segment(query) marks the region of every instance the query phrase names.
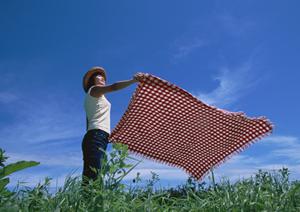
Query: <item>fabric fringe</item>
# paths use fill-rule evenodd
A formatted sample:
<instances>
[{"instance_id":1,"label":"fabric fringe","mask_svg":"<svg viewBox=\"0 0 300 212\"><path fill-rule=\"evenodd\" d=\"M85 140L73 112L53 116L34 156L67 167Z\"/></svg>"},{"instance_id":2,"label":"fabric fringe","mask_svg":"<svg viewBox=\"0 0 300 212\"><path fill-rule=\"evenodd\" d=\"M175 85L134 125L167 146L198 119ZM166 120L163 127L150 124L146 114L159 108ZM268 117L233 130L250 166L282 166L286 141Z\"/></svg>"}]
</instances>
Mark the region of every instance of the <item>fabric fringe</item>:
<instances>
[{"instance_id":1,"label":"fabric fringe","mask_svg":"<svg viewBox=\"0 0 300 212\"><path fill-rule=\"evenodd\" d=\"M253 144L257 142L263 138L271 134L272 134L273 130L275 126L270 120L263 116L259 117L263 119L267 122L267 123L271 125L271 130L268 131L251 140L227 156L216 164L211 167L211 169L215 169L217 168L224 163L230 159L234 156L237 155L242 152ZM208 175L210 170L208 170L199 178L194 178L198 181L201 181Z\"/></svg>"}]
</instances>

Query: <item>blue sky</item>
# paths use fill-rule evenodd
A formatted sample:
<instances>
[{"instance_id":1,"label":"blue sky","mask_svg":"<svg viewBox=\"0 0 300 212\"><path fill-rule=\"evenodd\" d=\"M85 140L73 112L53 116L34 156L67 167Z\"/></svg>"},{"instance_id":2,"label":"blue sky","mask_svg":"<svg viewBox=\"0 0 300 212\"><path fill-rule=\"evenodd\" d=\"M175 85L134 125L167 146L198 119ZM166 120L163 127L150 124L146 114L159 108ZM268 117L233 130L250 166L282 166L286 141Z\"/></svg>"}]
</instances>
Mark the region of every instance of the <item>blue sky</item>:
<instances>
[{"instance_id":1,"label":"blue sky","mask_svg":"<svg viewBox=\"0 0 300 212\"><path fill-rule=\"evenodd\" d=\"M299 71L300 67L299 52L300 48L299 1L179 1L173 0L157 1L136 0L122 1L39 1L35 0L25 1L0 1L0 145L10 158L7 163L23 160L41 161L41 165L11 175L11 187L18 181L26 181L28 185L34 185L48 176L53 178L53 185L62 185L66 175L74 171L81 175L82 165L81 144L85 129L85 114L83 108L84 93L82 87L82 77L89 68L96 65L103 66L107 71L109 84L123 80L131 79L136 72L150 73L175 84L186 90L208 104L231 111L244 111L248 117L267 116L275 126L273 134L257 142L240 154L233 157L214 171L218 180L224 175L232 180L252 175L259 169L269 170L287 167L291 170L291 178L300 179L300 151L299 114L300 98ZM139 171L143 179L149 179L151 170L159 175L162 185L177 185L187 180L187 174L182 170L143 159L142 163L125 178L128 183ZM111 120L112 129L126 110L131 96L136 88L136 84L124 89L106 95L112 105ZM109 143L108 152L112 148Z\"/></svg>"}]
</instances>

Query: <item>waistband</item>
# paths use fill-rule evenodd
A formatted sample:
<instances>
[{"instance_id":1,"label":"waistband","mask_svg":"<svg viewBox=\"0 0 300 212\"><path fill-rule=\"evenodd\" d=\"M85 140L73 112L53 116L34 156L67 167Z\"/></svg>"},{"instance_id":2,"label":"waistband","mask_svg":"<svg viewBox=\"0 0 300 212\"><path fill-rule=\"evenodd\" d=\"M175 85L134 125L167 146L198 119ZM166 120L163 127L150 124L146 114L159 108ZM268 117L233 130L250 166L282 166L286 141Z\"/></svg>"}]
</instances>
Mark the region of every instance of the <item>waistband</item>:
<instances>
[{"instance_id":1,"label":"waistband","mask_svg":"<svg viewBox=\"0 0 300 212\"><path fill-rule=\"evenodd\" d=\"M89 134L97 132L101 132L102 133L107 137L109 136L109 133L101 129L93 129L89 130L85 133L88 134Z\"/></svg>"}]
</instances>

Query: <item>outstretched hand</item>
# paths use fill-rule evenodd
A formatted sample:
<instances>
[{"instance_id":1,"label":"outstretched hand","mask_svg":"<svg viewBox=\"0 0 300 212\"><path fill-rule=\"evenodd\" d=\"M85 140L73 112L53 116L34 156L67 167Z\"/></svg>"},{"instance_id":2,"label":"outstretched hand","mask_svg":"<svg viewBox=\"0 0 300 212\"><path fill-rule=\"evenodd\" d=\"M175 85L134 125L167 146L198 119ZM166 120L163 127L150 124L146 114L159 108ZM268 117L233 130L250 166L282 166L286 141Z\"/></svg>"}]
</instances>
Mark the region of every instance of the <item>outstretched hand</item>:
<instances>
[{"instance_id":1,"label":"outstretched hand","mask_svg":"<svg viewBox=\"0 0 300 212\"><path fill-rule=\"evenodd\" d=\"M138 72L134 75L133 80L136 82L140 81L138 80L144 75L140 72Z\"/></svg>"}]
</instances>

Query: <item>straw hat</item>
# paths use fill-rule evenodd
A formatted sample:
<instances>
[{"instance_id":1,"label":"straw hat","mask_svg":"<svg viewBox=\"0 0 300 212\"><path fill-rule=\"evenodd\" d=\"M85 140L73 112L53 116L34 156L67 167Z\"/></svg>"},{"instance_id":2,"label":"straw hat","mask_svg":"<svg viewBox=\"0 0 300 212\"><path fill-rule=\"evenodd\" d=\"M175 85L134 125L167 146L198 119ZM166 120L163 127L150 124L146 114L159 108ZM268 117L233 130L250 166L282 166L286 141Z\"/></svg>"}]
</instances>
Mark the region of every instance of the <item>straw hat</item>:
<instances>
[{"instance_id":1,"label":"straw hat","mask_svg":"<svg viewBox=\"0 0 300 212\"><path fill-rule=\"evenodd\" d=\"M96 66L92 68L88 71L86 73L83 78L83 88L85 91L86 93L88 90L88 83L90 78L93 74L98 73L104 77L105 81L107 80L106 75L105 69L101 67L97 66Z\"/></svg>"}]
</instances>

